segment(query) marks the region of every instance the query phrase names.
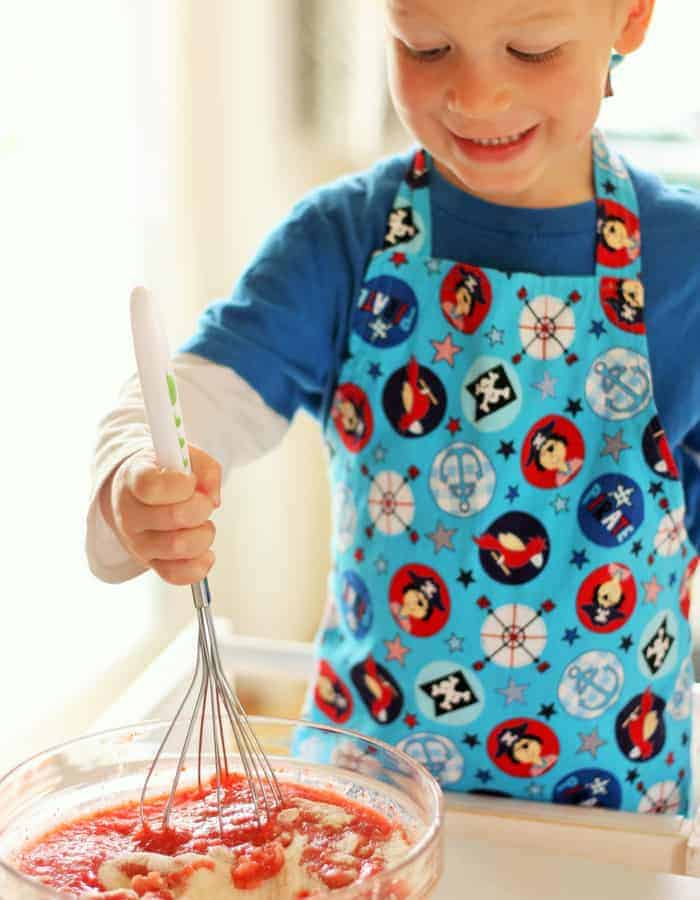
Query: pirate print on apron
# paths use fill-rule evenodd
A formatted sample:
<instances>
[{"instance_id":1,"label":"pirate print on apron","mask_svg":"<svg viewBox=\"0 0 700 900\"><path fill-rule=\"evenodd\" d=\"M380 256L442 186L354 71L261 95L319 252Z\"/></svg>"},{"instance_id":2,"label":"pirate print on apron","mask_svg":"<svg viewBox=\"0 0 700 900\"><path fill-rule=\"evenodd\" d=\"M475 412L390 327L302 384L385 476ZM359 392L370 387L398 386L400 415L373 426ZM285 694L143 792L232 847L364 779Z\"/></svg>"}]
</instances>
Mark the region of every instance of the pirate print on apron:
<instances>
[{"instance_id":1,"label":"pirate print on apron","mask_svg":"<svg viewBox=\"0 0 700 900\"><path fill-rule=\"evenodd\" d=\"M476 260L441 260L432 254L430 203L431 157L418 150L390 211L384 245L371 258L351 313L349 340L326 424L333 487L334 525L330 607L317 639L318 675L307 696L306 718L359 731L397 745L428 768L445 789L560 803L669 814L687 814L691 789L690 759L692 670L687 585L695 560L685 531L683 489L654 402L645 326L640 224L636 194L624 164L596 131L593 144L597 220L595 275L562 277L482 268Z\"/></svg>"}]
</instances>

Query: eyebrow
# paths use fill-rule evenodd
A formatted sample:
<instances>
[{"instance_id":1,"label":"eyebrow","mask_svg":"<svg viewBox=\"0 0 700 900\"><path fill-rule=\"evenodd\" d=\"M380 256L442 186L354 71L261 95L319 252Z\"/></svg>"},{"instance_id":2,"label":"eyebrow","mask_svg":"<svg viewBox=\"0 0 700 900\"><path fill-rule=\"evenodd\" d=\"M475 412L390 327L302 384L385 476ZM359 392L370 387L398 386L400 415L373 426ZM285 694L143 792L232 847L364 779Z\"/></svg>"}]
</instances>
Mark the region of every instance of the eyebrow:
<instances>
[{"instance_id":1,"label":"eyebrow","mask_svg":"<svg viewBox=\"0 0 700 900\"><path fill-rule=\"evenodd\" d=\"M526 25L539 24L545 24L551 22L558 22L567 23L575 18L570 12L548 11L541 10L529 14L515 20L516 21L506 20L502 23L518 27ZM396 0L396 2L390 2L388 6L393 7L394 14L401 18L409 18L414 15L414 11L409 9L401 0Z\"/></svg>"}]
</instances>

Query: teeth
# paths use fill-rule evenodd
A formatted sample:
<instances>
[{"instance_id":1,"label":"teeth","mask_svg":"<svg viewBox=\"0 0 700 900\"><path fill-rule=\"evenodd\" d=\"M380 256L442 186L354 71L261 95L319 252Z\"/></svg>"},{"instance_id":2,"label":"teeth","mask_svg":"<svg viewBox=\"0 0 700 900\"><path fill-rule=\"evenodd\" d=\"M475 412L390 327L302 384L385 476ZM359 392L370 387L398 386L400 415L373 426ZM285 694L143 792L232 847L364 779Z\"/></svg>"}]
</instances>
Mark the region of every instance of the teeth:
<instances>
[{"instance_id":1,"label":"teeth","mask_svg":"<svg viewBox=\"0 0 700 900\"><path fill-rule=\"evenodd\" d=\"M484 140L470 139L473 143L484 146L492 146L513 143L520 139L525 132L520 133L512 136L488 139Z\"/></svg>"}]
</instances>

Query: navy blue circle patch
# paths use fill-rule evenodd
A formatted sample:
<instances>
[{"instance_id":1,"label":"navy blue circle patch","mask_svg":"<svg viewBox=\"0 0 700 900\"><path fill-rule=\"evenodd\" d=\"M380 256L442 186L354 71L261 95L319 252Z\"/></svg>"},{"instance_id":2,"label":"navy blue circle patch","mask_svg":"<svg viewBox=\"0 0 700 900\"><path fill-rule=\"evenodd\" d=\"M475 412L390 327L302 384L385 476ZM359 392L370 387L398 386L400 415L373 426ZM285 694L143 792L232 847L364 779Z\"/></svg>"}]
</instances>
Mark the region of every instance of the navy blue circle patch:
<instances>
[{"instance_id":1,"label":"navy blue circle patch","mask_svg":"<svg viewBox=\"0 0 700 900\"><path fill-rule=\"evenodd\" d=\"M416 295L407 283L393 276L383 275L369 280L363 285L355 307L353 319L353 330L371 346L381 348L396 346L406 340L414 330L418 316L418 307Z\"/></svg>"},{"instance_id":2,"label":"navy blue circle patch","mask_svg":"<svg viewBox=\"0 0 700 900\"><path fill-rule=\"evenodd\" d=\"M620 783L612 773L599 768L582 768L572 772L560 780L554 788L552 798L555 803L566 805L619 809L621 805L622 793Z\"/></svg>"},{"instance_id":3,"label":"navy blue circle patch","mask_svg":"<svg viewBox=\"0 0 700 900\"><path fill-rule=\"evenodd\" d=\"M535 518L523 512L509 512L496 519L483 534L474 536L474 540L480 550L480 561L486 572L498 582L511 585L527 583L537 577L546 566L550 550L548 535L542 524Z\"/></svg>"},{"instance_id":4,"label":"navy blue circle patch","mask_svg":"<svg viewBox=\"0 0 700 900\"><path fill-rule=\"evenodd\" d=\"M355 572L348 570L343 573L341 583L341 608L345 622L355 637L362 638L367 634L371 626L373 618L372 604L369 591L363 579Z\"/></svg>"},{"instance_id":5,"label":"navy blue circle patch","mask_svg":"<svg viewBox=\"0 0 700 900\"><path fill-rule=\"evenodd\" d=\"M415 357L411 356L407 364L396 370L387 381L383 393L383 407L388 420L400 435L407 438L417 438L428 434L438 427L445 413L447 402L446 392L439 378L428 368L419 364Z\"/></svg>"},{"instance_id":6,"label":"navy blue circle patch","mask_svg":"<svg viewBox=\"0 0 700 900\"><path fill-rule=\"evenodd\" d=\"M603 475L595 479L588 487L580 499L578 511L578 520L581 528L585 535L596 544L607 547L616 547L629 540L641 525L644 518L644 503L642 489L634 480L624 475L615 473Z\"/></svg>"}]
</instances>

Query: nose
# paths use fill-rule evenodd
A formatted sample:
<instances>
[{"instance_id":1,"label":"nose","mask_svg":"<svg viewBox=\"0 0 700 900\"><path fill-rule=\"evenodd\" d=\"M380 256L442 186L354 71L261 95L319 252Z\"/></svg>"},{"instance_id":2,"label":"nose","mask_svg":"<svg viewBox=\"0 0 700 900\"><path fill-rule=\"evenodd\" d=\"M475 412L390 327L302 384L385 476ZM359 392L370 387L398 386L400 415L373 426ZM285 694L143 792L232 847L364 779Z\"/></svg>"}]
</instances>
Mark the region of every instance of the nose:
<instances>
[{"instance_id":1,"label":"nose","mask_svg":"<svg viewBox=\"0 0 700 900\"><path fill-rule=\"evenodd\" d=\"M513 91L508 85L498 81L486 74L481 74L475 71L474 67L468 67L462 66L457 79L446 92L446 107L449 113L467 118L488 118L508 111L513 104Z\"/></svg>"}]
</instances>

